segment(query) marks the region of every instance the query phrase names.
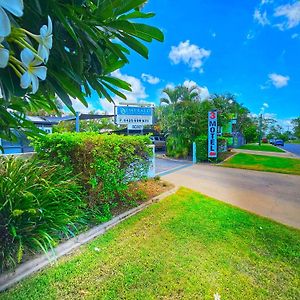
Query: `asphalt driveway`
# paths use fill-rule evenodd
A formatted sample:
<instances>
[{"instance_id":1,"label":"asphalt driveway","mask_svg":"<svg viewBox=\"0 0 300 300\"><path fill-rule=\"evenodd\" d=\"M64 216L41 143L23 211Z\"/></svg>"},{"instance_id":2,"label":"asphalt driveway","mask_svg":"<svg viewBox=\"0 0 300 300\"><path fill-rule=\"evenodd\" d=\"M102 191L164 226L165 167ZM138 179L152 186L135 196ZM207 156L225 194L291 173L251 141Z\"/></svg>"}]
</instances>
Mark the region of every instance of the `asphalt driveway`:
<instances>
[{"instance_id":1,"label":"asphalt driveway","mask_svg":"<svg viewBox=\"0 0 300 300\"><path fill-rule=\"evenodd\" d=\"M290 152L300 157L300 144L286 144L282 147L280 148L284 148L283 149Z\"/></svg>"},{"instance_id":2,"label":"asphalt driveway","mask_svg":"<svg viewBox=\"0 0 300 300\"><path fill-rule=\"evenodd\" d=\"M236 169L218 167L209 165L200 164L184 168L170 174L161 177L177 186L184 186L200 192L204 194L239 207L257 214L263 216L270 218L293 227L300 228L300 176Z\"/></svg>"},{"instance_id":3,"label":"asphalt driveway","mask_svg":"<svg viewBox=\"0 0 300 300\"><path fill-rule=\"evenodd\" d=\"M193 163L192 162L185 160L175 160L159 158L156 157L155 160L155 173L160 176L168 174L191 165Z\"/></svg>"}]
</instances>

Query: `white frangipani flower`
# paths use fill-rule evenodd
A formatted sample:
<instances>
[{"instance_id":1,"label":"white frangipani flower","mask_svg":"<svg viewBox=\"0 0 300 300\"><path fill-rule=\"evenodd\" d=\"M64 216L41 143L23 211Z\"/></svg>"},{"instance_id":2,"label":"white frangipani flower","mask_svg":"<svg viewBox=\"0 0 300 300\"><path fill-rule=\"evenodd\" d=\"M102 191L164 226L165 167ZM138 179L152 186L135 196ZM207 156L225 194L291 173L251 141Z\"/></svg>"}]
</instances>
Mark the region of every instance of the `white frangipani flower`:
<instances>
[{"instance_id":1,"label":"white frangipani flower","mask_svg":"<svg viewBox=\"0 0 300 300\"><path fill-rule=\"evenodd\" d=\"M221 296L217 293L215 294L214 295L214 300L221 300Z\"/></svg>"},{"instance_id":2,"label":"white frangipani flower","mask_svg":"<svg viewBox=\"0 0 300 300\"><path fill-rule=\"evenodd\" d=\"M44 66L40 66L41 62L40 60L36 59L32 51L27 48L25 48L21 53L21 59L23 66L26 70L26 72L22 75L21 80L21 86L23 89L27 89L31 84L32 88L32 93L36 93L39 87L39 79L44 80L46 79L47 68Z\"/></svg>"},{"instance_id":3,"label":"white frangipani flower","mask_svg":"<svg viewBox=\"0 0 300 300\"><path fill-rule=\"evenodd\" d=\"M9 35L11 31L11 24L8 16L5 10L9 11L12 14L20 18L23 14L24 5L23 4L23 0L0 0L0 37L5 37Z\"/></svg>"},{"instance_id":4,"label":"white frangipani flower","mask_svg":"<svg viewBox=\"0 0 300 300\"><path fill-rule=\"evenodd\" d=\"M40 35L38 38L39 45L38 50L38 55L46 62L48 61L49 55L49 51L52 47L53 42L52 27L52 22L50 17L48 15L48 26L44 25L41 27L40 31Z\"/></svg>"},{"instance_id":5,"label":"white frangipani flower","mask_svg":"<svg viewBox=\"0 0 300 300\"><path fill-rule=\"evenodd\" d=\"M9 59L9 51L2 46L1 43L3 40L4 39L0 37L0 68L5 68L7 66Z\"/></svg>"}]
</instances>

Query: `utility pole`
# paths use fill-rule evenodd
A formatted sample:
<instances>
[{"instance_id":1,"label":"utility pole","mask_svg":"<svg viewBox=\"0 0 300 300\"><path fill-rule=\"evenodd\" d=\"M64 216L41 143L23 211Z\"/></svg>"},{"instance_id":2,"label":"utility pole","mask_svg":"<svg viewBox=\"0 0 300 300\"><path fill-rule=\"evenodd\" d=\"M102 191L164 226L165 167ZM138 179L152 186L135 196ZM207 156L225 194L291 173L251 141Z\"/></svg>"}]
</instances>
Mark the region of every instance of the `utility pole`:
<instances>
[{"instance_id":1,"label":"utility pole","mask_svg":"<svg viewBox=\"0 0 300 300\"><path fill-rule=\"evenodd\" d=\"M262 112L259 117L259 146L261 146L262 134Z\"/></svg>"}]
</instances>

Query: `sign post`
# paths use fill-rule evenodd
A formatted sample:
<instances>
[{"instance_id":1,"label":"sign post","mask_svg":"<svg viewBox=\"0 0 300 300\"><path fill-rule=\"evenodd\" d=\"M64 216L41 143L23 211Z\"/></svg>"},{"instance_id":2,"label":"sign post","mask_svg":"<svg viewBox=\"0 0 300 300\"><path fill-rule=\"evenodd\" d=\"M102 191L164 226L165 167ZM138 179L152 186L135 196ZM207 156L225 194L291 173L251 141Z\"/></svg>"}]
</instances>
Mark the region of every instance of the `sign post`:
<instances>
[{"instance_id":1,"label":"sign post","mask_svg":"<svg viewBox=\"0 0 300 300\"><path fill-rule=\"evenodd\" d=\"M217 158L218 147L217 144L217 122L218 114L216 110L212 111L211 110L208 114L208 157L211 158Z\"/></svg>"}]
</instances>

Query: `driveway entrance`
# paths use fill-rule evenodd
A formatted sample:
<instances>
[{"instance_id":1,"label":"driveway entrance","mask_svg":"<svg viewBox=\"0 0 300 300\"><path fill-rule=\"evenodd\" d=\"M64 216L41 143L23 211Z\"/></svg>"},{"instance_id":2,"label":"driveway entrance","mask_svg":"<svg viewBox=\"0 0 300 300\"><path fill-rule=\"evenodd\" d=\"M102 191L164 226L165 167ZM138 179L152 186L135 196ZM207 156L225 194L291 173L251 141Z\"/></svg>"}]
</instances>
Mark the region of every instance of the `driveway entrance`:
<instances>
[{"instance_id":1,"label":"driveway entrance","mask_svg":"<svg viewBox=\"0 0 300 300\"><path fill-rule=\"evenodd\" d=\"M225 168L201 164L183 168L165 176L161 177L177 186L184 186L214 198L231 204L259 215L264 216L294 227L300 228L300 176L283 174L262 172L238 169Z\"/></svg>"},{"instance_id":2,"label":"driveway entrance","mask_svg":"<svg viewBox=\"0 0 300 300\"><path fill-rule=\"evenodd\" d=\"M155 165L156 175L161 176L175 172L179 170L187 167L192 165L192 162L187 160L174 160L166 158L160 158L156 157L155 160Z\"/></svg>"}]
</instances>

